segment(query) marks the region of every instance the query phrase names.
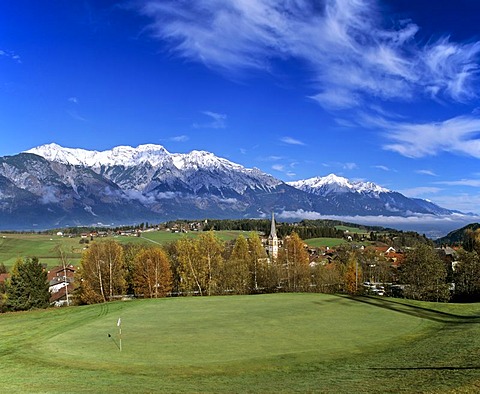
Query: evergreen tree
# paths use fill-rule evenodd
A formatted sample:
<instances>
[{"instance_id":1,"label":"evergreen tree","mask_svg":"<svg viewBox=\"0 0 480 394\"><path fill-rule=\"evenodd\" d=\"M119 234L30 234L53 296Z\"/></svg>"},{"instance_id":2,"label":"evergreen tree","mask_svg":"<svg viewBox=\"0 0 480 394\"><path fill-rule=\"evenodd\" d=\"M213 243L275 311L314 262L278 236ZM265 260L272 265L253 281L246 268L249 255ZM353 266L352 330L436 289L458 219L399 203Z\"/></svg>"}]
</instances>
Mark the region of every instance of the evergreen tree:
<instances>
[{"instance_id":1,"label":"evergreen tree","mask_svg":"<svg viewBox=\"0 0 480 394\"><path fill-rule=\"evenodd\" d=\"M47 278L47 272L45 272L37 257L27 258L24 262L20 259L16 261L11 273L11 277L7 287L7 296L6 305L9 310L17 311L48 307L50 298L49 285Z\"/></svg>"}]
</instances>

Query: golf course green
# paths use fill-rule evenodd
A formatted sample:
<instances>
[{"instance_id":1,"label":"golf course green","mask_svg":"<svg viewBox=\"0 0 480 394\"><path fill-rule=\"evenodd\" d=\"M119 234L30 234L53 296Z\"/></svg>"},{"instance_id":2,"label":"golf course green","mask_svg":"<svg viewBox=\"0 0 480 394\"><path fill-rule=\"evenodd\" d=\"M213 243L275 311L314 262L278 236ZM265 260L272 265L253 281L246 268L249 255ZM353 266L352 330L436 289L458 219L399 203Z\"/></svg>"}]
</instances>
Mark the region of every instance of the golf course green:
<instances>
[{"instance_id":1,"label":"golf course green","mask_svg":"<svg viewBox=\"0 0 480 394\"><path fill-rule=\"evenodd\" d=\"M5 393L155 393L159 392L172 393L269 393L284 392L359 393L478 392L480 388L480 304L434 304L384 298L339 296L318 294L272 294L268 295L176 298L124 301L96 305L4 314L0 315L0 392Z\"/></svg>"}]
</instances>

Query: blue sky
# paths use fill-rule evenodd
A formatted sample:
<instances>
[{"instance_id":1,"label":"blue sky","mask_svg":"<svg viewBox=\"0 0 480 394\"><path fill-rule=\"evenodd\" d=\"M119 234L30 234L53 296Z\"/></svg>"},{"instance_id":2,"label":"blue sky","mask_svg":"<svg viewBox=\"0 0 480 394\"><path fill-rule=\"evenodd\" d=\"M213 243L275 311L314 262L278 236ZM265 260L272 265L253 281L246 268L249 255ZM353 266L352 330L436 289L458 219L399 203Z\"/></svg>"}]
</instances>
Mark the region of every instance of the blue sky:
<instances>
[{"instance_id":1,"label":"blue sky","mask_svg":"<svg viewBox=\"0 0 480 394\"><path fill-rule=\"evenodd\" d=\"M427 198L445 207L480 213L480 104L479 95L480 32L478 25L480 2L473 0L442 1L414 0L318 0L175 0L111 1L103 0L20 0L0 2L0 156L11 155L51 141L64 146L103 150L119 145L160 144L172 152L186 152L196 149L206 150L248 167L256 167L285 181L335 174L356 180L367 180L414 197Z\"/></svg>"}]
</instances>

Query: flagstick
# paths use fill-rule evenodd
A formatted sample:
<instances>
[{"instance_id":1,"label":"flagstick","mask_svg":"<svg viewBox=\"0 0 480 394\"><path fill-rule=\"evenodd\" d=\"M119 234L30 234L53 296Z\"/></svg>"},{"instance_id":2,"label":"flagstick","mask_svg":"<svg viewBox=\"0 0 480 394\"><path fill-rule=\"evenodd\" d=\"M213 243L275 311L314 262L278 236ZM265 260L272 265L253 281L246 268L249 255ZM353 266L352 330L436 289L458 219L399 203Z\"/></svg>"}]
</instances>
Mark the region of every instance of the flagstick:
<instances>
[{"instance_id":1,"label":"flagstick","mask_svg":"<svg viewBox=\"0 0 480 394\"><path fill-rule=\"evenodd\" d=\"M121 318L119 318L117 324L117 325L119 329L119 350L122 351L122 335L121 322Z\"/></svg>"}]
</instances>

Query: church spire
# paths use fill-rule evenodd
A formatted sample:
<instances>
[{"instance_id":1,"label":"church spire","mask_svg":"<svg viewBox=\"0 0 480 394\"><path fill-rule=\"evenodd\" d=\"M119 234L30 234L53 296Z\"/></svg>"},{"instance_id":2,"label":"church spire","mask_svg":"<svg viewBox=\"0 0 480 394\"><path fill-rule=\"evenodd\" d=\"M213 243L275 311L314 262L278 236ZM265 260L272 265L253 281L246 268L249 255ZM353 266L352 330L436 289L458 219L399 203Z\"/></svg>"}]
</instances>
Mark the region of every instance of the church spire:
<instances>
[{"instance_id":1,"label":"church spire","mask_svg":"<svg viewBox=\"0 0 480 394\"><path fill-rule=\"evenodd\" d=\"M269 234L268 241L268 253L271 259L277 259L278 255L278 240L276 232L276 228L275 223L274 214L272 211L271 229L270 236Z\"/></svg>"},{"instance_id":2,"label":"church spire","mask_svg":"<svg viewBox=\"0 0 480 394\"><path fill-rule=\"evenodd\" d=\"M270 237L271 238L277 238L276 229L275 221L274 216L274 212L272 212L271 226Z\"/></svg>"}]
</instances>

